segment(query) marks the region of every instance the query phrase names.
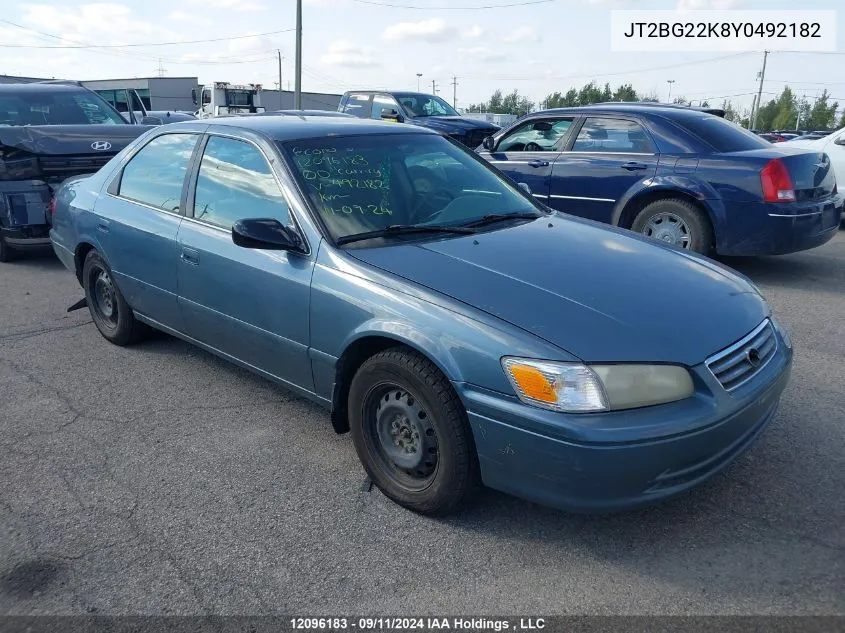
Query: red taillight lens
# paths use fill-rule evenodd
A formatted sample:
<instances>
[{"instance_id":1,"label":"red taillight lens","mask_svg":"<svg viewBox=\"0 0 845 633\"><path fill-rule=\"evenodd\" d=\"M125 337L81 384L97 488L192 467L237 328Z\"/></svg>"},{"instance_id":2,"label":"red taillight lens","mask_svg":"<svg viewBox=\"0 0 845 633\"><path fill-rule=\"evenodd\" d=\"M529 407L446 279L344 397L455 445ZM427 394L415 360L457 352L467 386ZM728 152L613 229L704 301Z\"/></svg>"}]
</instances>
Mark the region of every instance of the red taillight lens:
<instances>
[{"instance_id":1,"label":"red taillight lens","mask_svg":"<svg viewBox=\"0 0 845 633\"><path fill-rule=\"evenodd\" d=\"M56 206L56 201L55 197L52 197L48 206L48 208L50 215L54 215L55 214Z\"/></svg>"},{"instance_id":2,"label":"red taillight lens","mask_svg":"<svg viewBox=\"0 0 845 633\"><path fill-rule=\"evenodd\" d=\"M785 165L781 159L773 159L766 164L761 171L760 175L764 201L769 202L794 202L796 199L793 182Z\"/></svg>"}]
</instances>

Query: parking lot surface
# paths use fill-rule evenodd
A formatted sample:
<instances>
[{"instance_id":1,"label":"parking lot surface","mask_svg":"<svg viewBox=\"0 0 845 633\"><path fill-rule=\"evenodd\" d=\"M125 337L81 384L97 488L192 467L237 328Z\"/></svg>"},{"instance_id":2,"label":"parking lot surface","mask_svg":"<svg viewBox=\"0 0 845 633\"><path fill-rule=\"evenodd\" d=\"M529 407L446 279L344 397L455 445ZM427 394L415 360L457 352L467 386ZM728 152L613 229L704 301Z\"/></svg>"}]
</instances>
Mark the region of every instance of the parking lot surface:
<instances>
[{"instance_id":1,"label":"parking lot surface","mask_svg":"<svg viewBox=\"0 0 845 633\"><path fill-rule=\"evenodd\" d=\"M324 411L264 380L164 334L127 349L107 344L83 310L67 314L66 308L83 296L75 280L49 252L0 265L0 614L429 614L845 614L845 230L823 248L785 257L725 260L757 283L792 336L796 352L793 374L776 419L759 443L724 473L697 490L655 508L603 517L570 515L489 491L460 516L436 520L411 514L367 487L349 436L336 436Z\"/></svg>"}]
</instances>

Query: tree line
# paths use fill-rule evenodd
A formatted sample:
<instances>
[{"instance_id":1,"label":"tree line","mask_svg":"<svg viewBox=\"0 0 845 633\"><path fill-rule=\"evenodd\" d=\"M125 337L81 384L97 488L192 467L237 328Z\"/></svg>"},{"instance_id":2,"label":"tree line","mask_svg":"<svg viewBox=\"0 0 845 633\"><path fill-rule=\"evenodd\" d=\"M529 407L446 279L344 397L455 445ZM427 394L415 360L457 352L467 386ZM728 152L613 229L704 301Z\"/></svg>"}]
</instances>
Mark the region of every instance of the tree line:
<instances>
[{"instance_id":1,"label":"tree line","mask_svg":"<svg viewBox=\"0 0 845 633\"><path fill-rule=\"evenodd\" d=\"M514 90L507 94L497 89L486 102L472 104L467 108L467 112L490 112L521 116L535 110L565 107L574 107L611 101L642 102L660 102L656 93L640 93L630 84L622 84L614 88L607 82L602 86L593 81L578 89L573 87L564 93L558 91L551 93L538 103ZM845 127L845 109L837 120L838 102L832 100L826 88L814 101L798 95L787 85L780 94L762 105L757 114L755 129L762 131L794 129L824 130ZM750 128L752 114L749 108L739 109L728 98L712 106L725 110L725 118ZM671 101L676 104L708 107L712 104L706 100L689 100L680 94Z\"/></svg>"}]
</instances>

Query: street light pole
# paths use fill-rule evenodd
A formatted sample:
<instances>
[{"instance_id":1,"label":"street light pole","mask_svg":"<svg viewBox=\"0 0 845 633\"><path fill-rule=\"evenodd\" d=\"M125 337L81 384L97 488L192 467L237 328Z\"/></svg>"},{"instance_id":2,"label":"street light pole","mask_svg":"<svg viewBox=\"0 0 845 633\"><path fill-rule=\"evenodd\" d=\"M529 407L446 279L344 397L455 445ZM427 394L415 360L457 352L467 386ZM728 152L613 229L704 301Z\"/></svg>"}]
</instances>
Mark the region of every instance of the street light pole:
<instances>
[{"instance_id":1,"label":"street light pole","mask_svg":"<svg viewBox=\"0 0 845 633\"><path fill-rule=\"evenodd\" d=\"M296 51L295 74L294 110L302 110L301 87L302 63L302 0L297 0L296 9Z\"/></svg>"},{"instance_id":2,"label":"street light pole","mask_svg":"<svg viewBox=\"0 0 845 633\"><path fill-rule=\"evenodd\" d=\"M666 80L669 85L669 90L667 98L667 102L671 104L671 96L672 86L675 82L675 80Z\"/></svg>"},{"instance_id":3,"label":"street light pole","mask_svg":"<svg viewBox=\"0 0 845 633\"><path fill-rule=\"evenodd\" d=\"M280 100L279 107L280 110L283 109L283 98L282 93L283 89L282 78L282 58L280 49L277 49L278 59L278 74L279 96Z\"/></svg>"},{"instance_id":4,"label":"street light pole","mask_svg":"<svg viewBox=\"0 0 845 633\"><path fill-rule=\"evenodd\" d=\"M420 89L420 82L422 75L423 77L422 73L416 73L417 79L417 90L419 93Z\"/></svg>"}]
</instances>

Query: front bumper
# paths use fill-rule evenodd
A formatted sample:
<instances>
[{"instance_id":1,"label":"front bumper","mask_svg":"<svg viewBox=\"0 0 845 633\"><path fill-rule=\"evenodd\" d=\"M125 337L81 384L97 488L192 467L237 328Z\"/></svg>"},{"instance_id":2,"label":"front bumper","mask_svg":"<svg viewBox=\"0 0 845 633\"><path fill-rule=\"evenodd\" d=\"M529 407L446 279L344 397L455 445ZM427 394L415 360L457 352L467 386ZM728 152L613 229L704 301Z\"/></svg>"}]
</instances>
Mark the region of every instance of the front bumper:
<instances>
[{"instance_id":1,"label":"front bumper","mask_svg":"<svg viewBox=\"0 0 845 633\"><path fill-rule=\"evenodd\" d=\"M6 244L16 249L36 248L50 245L48 217L48 208L52 192L48 184L38 180L27 180L25 181L0 181L0 233Z\"/></svg>"},{"instance_id":2,"label":"front bumper","mask_svg":"<svg viewBox=\"0 0 845 633\"><path fill-rule=\"evenodd\" d=\"M822 245L834 237L842 220L845 207L845 195L838 194L822 201L780 204L768 203L756 203L736 204L727 211L727 223L722 237L717 240L717 252L722 255L750 256L787 254L809 249Z\"/></svg>"},{"instance_id":3,"label":"front bumper","mask_svg":"<svg viewBox=\"0 0 845 633\"><path fill-rule=\"evenodd\" d=\"M728 394L703 365L692 369L697 394L683 401L658 406L599 414L566 415L530 407L510 397L463 383L455 385L467 408L481 467L482 478L486 486L552 507L579 512L602 512L622 510L655 503L694 487L725 468L754 443L774 417L791 369L792 349L778 333L778 353L750 382Z\"/></svg>"}]
</instances>

